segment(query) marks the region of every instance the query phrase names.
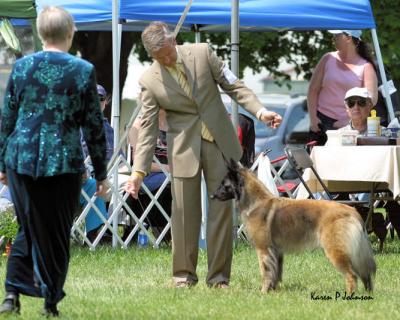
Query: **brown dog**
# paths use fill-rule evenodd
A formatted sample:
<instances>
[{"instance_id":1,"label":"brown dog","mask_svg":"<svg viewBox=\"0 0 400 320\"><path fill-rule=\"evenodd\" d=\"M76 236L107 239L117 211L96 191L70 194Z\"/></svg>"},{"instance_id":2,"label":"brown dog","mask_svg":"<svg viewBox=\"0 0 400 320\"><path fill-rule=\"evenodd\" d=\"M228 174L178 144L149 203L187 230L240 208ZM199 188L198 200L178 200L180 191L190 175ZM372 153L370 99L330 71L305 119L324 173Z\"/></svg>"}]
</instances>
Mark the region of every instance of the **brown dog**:
<instances>
[{"instance_id":1,"label":"brown dog","mask_svg":"<svg viewBox=\"0 0 400 320\"><path fill-rule=\"evenodd\" d=\"M221 200L236 199L242 220L253 243L257 252L262 279L262 291L266 292L275 288L282 278L283 252L301 251L318 247L322 247L327 257L336 268L345 275L346 289L349 294L355 292L357 284L357 277L361 279L367 291L373 291L373 280L376 270L376 266L371 246L362 219L355 209L349 206L332 201L318 200L296 200L274 197L252 172L239 166L235 161L231 160L228 166L228 172L221 184L212 197Z\"/></svg>"}]
</instances>

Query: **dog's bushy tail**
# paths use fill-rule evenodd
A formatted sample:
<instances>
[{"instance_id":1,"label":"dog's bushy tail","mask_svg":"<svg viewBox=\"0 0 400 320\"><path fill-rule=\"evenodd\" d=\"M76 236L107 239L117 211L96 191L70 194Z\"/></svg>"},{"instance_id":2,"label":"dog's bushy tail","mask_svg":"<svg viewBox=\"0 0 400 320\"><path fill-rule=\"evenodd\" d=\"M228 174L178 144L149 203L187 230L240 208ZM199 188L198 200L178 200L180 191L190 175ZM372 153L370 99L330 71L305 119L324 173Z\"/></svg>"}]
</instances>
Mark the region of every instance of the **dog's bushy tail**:
<instances>
[{"instance_id":1,"label":"dog's bushy tail","mask_svg":"<svg viewBox=\"0 0 400 320\"><path fill-rule=\"evenodd\" d=\"M363 283L364 286L367 291L373 291L373 283L376 271L376 264L373 256L373 252L370 241L368 237L367 232L364 225L361 221L355 219L352 225L351 232L352 233L350 245L350 257L353 269L353 270Z\"/></svg>"}]
</instances>

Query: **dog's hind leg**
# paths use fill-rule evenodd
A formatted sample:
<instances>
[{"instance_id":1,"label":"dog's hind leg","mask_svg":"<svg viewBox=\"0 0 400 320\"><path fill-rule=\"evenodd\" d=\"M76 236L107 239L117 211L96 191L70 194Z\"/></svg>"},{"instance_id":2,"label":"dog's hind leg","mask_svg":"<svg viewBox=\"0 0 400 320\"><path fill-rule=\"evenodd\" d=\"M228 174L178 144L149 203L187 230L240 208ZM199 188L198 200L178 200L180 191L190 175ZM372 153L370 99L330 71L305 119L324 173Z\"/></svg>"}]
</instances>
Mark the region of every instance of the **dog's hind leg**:
<instances>
[{"instance_id":1,"label":"dog's hind leg","mask_svg":"<svg viewBox=\"0 0 400 320\"><path fill-rule=\"evenodd\" d=\"M278 252L278 272L277 281L280 282L282 281L283 267L283 254L280 252Z\"/></svg>"},{"instance_id":2,"label":"dog's hind leg","mask_svg":"<svg viewBox=\"0 0 400 320\"><path fill-rule=\"evenodd\" d=\"M325 246L324 250L327 257L336 268L345 276L346 284L346 291L350 294L356 291L357 285L357 276L354 271L352 267L351 261L349 255L342 250L337 248L326 248Z\"/></svg>"},{"instance_id":3,"label":"dog's hind leg","mask_svg":"<svg viewBox=\"0 0 400 320\"><path fill-rule=\"evenodd\" d=\"M264 292L275 289L277 284L282 273L282 268L279 264L283 262L282 257L276 249L272 247L266 248L256 248L262 280L262 287L261 291Z\"/></svg>"}]
</instances>

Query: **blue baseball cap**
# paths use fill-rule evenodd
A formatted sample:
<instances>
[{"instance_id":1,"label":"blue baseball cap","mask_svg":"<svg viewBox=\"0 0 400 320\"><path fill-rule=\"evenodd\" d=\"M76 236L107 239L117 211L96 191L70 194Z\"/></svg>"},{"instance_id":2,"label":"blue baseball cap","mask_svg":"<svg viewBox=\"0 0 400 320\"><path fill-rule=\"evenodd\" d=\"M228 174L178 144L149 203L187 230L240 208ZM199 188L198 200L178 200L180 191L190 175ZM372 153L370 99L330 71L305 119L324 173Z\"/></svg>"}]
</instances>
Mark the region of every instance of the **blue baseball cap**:
<instances>
[{"instance_id":1,"label":"blue baseball cap","mask_svg":"<svg viewBox=\"0 0 400 320\"><path fill-rule=\"evenodd\" d=\"M97 91L99 96L106 97L107 93L103 86L102 86L98 84L97 85Z\"/></svg>"},{"instance_id":2,"label":"blue baseball cap","mask_svg":"<svg viewBox=\"0 0 400 320\"><path fill-rule=\"evenodd\" d=\"M337 34L344 33L360 40L361 40L361 36L362 32L361 30L328 30L329 33L333 34Z\"/></svg>"}]
</instances>

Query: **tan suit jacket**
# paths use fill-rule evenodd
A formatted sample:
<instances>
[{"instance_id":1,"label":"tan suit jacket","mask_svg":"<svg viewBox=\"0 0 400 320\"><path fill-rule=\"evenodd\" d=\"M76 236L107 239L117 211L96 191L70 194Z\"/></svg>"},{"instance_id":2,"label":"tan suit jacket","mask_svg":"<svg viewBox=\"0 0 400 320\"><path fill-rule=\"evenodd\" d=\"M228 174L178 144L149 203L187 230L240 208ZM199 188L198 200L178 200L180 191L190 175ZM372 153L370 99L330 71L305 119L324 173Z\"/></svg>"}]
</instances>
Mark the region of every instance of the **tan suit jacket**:
<instances>
[{"instance_id":1,"label":"tan suit jacket","mask_svg":"<svg viewBox=\"0 0 400 320\"><path fill-rule=\"evenodd\" d=\"M188 97L179 85L165 68L155 61L139 80L141 86L142 120L134 161L134 170L149 172L158 134L158 117L159 107L166 110L168 156L172 177L187 178L192 177L198 172L200 160L201 138L201 121L203 121L213 136L217 145L227 160L231 158L239 161L242 151L235 130L222 101L217 84L230 96L248 111L255 115L262 105L255 95L241 81L237 80L230 84L224 75L224 63L211 51L207 43L176 46L183 61L188 81L192 89L192 97Z\"/></svg>"}]
</instances>

